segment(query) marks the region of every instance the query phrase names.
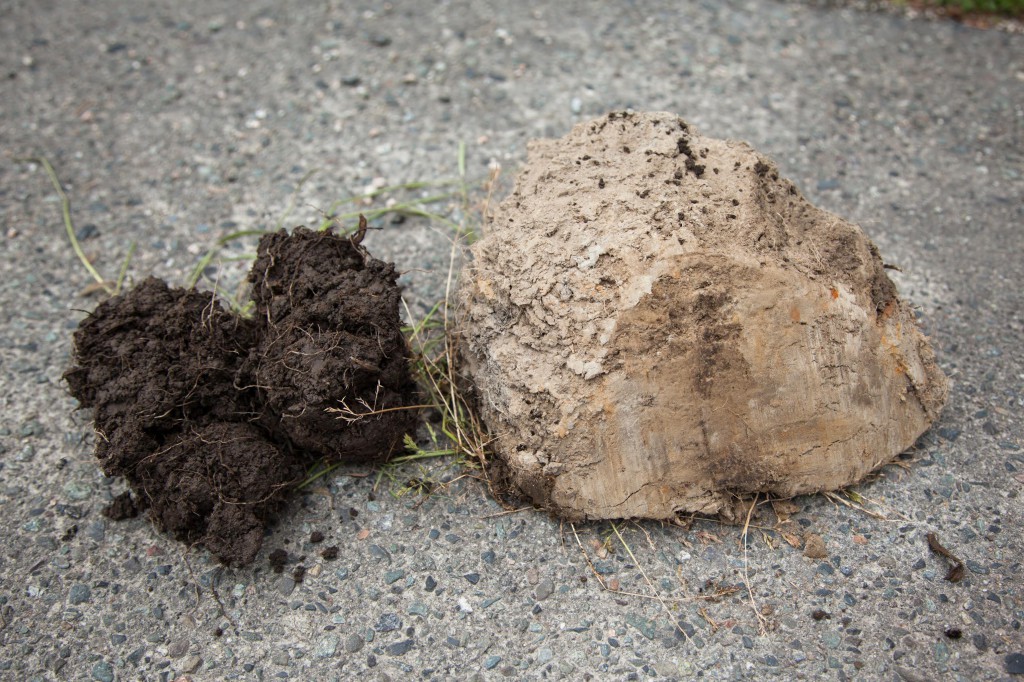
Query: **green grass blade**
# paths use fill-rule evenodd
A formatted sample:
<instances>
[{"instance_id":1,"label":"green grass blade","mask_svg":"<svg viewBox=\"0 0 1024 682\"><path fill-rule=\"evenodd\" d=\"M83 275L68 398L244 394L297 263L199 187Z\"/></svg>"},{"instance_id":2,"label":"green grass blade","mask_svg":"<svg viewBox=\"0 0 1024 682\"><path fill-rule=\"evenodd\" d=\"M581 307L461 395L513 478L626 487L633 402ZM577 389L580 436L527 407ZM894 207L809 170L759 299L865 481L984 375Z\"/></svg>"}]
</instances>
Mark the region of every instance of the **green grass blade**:
<instances>
[{"instance_id":1,"label":"green grass blade","mask_svg":"<svg viewBox=\"0 0 1024 682\"><path fill-rule=\"evenodd\" d=\"M120 293L123 287L129 265L137 247L137 243L133 241L130 245L129 249L123 261L120 269L118 278L115 285L115 295Z\"/></svg>"},{"instance_id":2,"label":"green grass blade","mask_svg":"<svg viewBox=\"0 0 1024 682\"><path fill-rule=\"evenodd\" d=\"M187 288L194 288L197 284L204 270L212 261L215 256L224 246L232 241L248 236L254 236L267 234L268 232L264 230L240 230L228 234L218 239L215 243L203 256L199 261L187 279L186 284Z\"/></svg>"},{"instance_id":3,"label":"green grass blade","mask_svg":"<svg viewBox=\"0 0 1024 682\"><path fill-rule=\"evenodd\" d=\"M76 236L71 216L70 201L53 167L46 157L38 157L20 160L37 163L42 166L61 202L62 217L67 236L74 252L86 270L108 295L116 295L116 289L110 286L95 268L85 254Z\"/></svg>"}]
</instances>

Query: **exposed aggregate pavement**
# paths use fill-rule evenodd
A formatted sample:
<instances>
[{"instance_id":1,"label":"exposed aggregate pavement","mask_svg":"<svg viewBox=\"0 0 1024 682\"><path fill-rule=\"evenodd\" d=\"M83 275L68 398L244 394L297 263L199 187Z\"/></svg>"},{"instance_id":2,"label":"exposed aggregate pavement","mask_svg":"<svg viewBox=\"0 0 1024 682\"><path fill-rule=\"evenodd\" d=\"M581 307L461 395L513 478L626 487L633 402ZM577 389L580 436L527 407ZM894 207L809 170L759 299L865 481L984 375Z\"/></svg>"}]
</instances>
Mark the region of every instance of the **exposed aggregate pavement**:
<instances>
[{"instance_id":1,"label":"exposed aggregate pavement","mask_svg":"<svg viewBox=\"0 0 1024 682\"><path fill-rule=\"evenodd\" d=\"M1024 663L1021 490L1024 486L1024 293L1024 36L892 15L764 1L520 4L491 2L130 2L5 2L0 55L0 214L3 222L0 347L0 680L241 679L741 679L1008 680ZM530 137L563 135L574 122L624 107L677 112L710 135L745 139L774 158L813 201L862 225L893 264L902 294L916 304L955 388L942 420L918 444L906 469L894 465L859 490L882 520L822 497L798 498L793 529L823 537L828 557L811 560L771 530L752 529L745 550L737 528L697 520L689 530L652 523L618 525L632 557L607 524L586 525L573 529L532 510L505 515L478 482L464 477L429 497L391 494L423 472L413 466L372 494L374 477L355 467L306 490L273 530L253 567L230 571L156 533L144 519L110 523L100 511L124 486L102 476L92 456L92 429L62 384L74 326L96 299L77 295L90 281L63 238L59 206L41 168L18 158L45 154L66 183L83 246L103 272L115 272L130 240L139 242L131 277L155 274L179 283L211 241L236 229L273 227L305 173L320 169L302 188L289 222L315 224L330 202L370 187L454 175L459 141L466 142L469 175L483 178L495 162L513 175ZM370 233L367 246L398 263L414 310L423 310L443 289L448 256L446 235L411 218ZM945 582L947 563L926 547L930 531L967 563L963 581ZM596 576L628 593L661 594L665 601L602 591ZM276 547L288 551L282 573L272 571L267 555ZM439 463L425 473L438 478L458 475ZM768 510L754 524L773 526Z\"/></svg>"}]
</instances>

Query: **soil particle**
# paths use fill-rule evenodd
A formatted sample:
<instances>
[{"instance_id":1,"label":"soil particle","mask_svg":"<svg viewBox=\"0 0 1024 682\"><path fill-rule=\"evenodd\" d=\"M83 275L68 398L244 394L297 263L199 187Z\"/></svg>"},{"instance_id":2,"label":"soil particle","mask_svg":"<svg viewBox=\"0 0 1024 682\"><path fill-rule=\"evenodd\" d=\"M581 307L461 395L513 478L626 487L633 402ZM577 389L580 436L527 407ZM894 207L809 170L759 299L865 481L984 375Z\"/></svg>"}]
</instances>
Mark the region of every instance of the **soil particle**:
<instances>
[{"instance_id":1,"label":"soil particle","mask_svg":"<svg viewBox=\"0 0 1024 682\"><path fill-rule=\"evenodd\" d=\"M282 573L285 566L288 560L288 552L283 549L279 548L270 552L268 559L270 565L273 571L278 574Z\"/></svg>"},{"instance_id":2,"label":"soil particle","mask_svg":"<svg viewBox=\"0 0 1024 682\"><path fill-rule=\"evenodd\" d=\"M256 313L251 320L228 313L211 294L172 288L152 277L130 291L100 304L75 333L74 365L65 375L71 392L84 408L93 408L97 437L96 454L107 476L124 476L138 501L158 527L182 541L203 545L227 564L242 565L252 562L261 545L264 529L310 463L310 455L335 460L360 461L387 457L416 422L414 410L401 409L415 401L415 388L408 372L408 357L400 327L398 278L393 266L372 258L354 239L298 228L290 235L283 231L262 237L250 276ZM131 497L115 500L107 515L124 519L131 507Z\"/></svg>"},{"instance_id":3,"label":"soil particle","mask_svg":"<svg viewBox=\"0 0 1024 682\"><path fill-rule=\"evenodd\" d=\"M804 547L803 556L813 559L823 559L828 557L828 551L825 543L823 539L820 535L812 533L806 533L804 536Z\"/></svg>"},{"instance_id":4,"label":"soil particle","mask_svg":"<svg viewBox=\"0 0 1024 682\"><path fill-rule=\"evenodd\" d=\"M138 514L138 509L129 492L125 491L114 498L112 502L103 510L103 514L109 518L116 521L136 517Z\"/></svg>"},{"instance_id":5,"label":"soil particle","mask_svg":"<svg viewBox=\"0 0 1024 682\"><path fill-rule=\"evenodd\" d=\"M256 307L255 318L266 325L240 374L247 385L259 386L265 426L294 446L329 458L350 461L373 459L396 448L415 422L414 412L402 409L417 392L408 370L408 354L399 322L400 293L395 266L367 256L354 240L299 228L289 235L283 231L262 237L257 259L249 275Z\"/></svg>"}]
</instances>

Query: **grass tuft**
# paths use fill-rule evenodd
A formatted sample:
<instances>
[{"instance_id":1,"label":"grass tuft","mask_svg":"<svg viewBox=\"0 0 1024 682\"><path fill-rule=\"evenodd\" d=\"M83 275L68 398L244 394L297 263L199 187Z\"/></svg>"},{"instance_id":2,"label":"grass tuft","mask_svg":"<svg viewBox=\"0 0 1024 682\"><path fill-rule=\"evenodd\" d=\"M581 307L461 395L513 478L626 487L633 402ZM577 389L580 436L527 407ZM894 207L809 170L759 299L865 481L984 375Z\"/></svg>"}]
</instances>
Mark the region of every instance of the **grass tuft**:
<instances>
[{"instance_id":1,"label":"grass tuft","mask_svg":"<svg viewBox=\"0 0 1024 682\"><path fill-rule=\"evenodd\" d=\"M935 4L949 8L954 8L964 12L999 14L1021 17L1024 13L1024 0L935 0Z\"/></svg>"}]
</instances>

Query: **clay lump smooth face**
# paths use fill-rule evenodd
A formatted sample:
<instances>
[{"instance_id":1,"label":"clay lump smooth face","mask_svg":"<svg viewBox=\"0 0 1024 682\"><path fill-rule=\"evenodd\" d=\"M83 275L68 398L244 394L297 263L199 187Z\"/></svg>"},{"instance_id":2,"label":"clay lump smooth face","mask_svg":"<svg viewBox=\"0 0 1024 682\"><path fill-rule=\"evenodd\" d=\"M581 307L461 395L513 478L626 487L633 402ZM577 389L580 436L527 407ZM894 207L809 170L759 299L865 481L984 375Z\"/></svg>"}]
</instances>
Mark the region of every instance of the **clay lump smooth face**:
<instances>
[{"instance_id":1,"label":"clay lump smooth face","mask_svg":"<svg viewBox=\"0 0 1024 682\"><path fill-rule=\"evenodd\" d=\"M877 249L858 227L811 205L768 159L743 142L709 139L672 114L626 112L579 124L563 139L531 142L528 161L512 192L495 213L459 286L464 367L480 391L482 416L515 483L536 502L567 518L668 518L680 512L726 513L736 497L764 491L785 496L838 488L855 483L908 448L936 417L947 396L947 382L912 314L885 273Z\"/></svg>"}]
</instances>

